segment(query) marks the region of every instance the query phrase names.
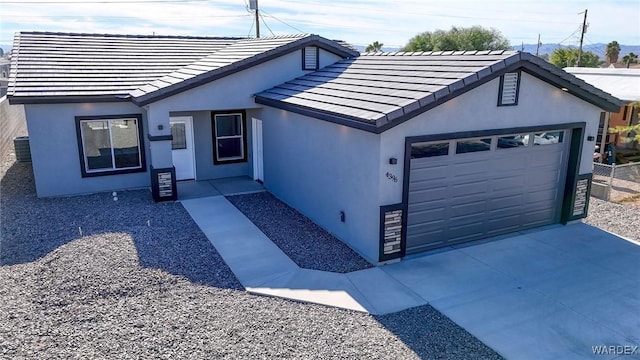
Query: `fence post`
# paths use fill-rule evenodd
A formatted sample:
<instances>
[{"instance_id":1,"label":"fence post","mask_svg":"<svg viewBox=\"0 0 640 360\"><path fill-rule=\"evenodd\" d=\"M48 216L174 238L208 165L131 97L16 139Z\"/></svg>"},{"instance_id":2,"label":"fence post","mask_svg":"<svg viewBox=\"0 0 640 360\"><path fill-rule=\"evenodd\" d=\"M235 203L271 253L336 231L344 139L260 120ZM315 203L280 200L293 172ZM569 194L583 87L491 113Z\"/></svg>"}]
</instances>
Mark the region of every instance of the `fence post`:
<instances>
[{"instance_id":1,"label":"fence post","mask_svg":"<svg viewBox=\"0 0 640 360\"><path fill-rule=\"evenodd\" d=\"M614 178L615 172L615 167L616 167L615 163L613 163L611 164L610 175L608 180L607 193L607 201L611 201L611 193L612 183Z\"/></svg>"}]
</instances>

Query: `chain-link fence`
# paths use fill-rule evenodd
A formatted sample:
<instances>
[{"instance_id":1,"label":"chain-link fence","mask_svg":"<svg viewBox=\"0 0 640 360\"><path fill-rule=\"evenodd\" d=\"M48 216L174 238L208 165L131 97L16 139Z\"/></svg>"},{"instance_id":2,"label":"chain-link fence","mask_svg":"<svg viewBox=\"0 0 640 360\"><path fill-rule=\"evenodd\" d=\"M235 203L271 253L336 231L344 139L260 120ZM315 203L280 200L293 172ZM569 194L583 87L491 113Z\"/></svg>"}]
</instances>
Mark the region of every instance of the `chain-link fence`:
<instances>
[{"instance_id":1,"label":"chain-link fence","mask_svg":"<svg viewBox=\"0 0 640 360\"><path fill-rule=\"evenodd\" d=\"M611 165L599 163L593 163L593 182L592 195L611 201L620 201L628 198L632 196L640 194L640 162L617 165L613 164Z\"/></svg>"}]
</instances>

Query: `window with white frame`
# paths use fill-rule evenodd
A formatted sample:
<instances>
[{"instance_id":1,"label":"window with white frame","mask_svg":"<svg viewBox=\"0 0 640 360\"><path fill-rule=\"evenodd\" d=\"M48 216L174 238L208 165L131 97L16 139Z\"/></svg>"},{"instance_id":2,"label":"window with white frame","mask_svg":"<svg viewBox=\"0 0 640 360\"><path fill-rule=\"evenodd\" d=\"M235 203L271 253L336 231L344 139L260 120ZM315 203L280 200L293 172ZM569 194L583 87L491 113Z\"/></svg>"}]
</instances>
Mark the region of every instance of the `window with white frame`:
<instances>
[{"instance_id":1,"label":"window with white frame","mask_svg":"<svg viewBox=\"0 0 640 360\"><path fill-rule=\"evenodd\" d=\"M83 177L145 171L145 162L142 144L142 120L139 114L133 115L89 117L76 117L76 121L82 173Z\"/></svg>"},{"instance_id":2,"label":"window with white frame","mask_svg":"<svg viewBox=\"0 0 640 360\"><path fill-rule=\"evenodd\" d=\"M239 112L219 113L213 113L213 126L214 154L214 164L218 164L238 162L243 162L247 161L246 150L246 136L244 116L244 112L238 111Z\"/></svg>"}]
</instances>

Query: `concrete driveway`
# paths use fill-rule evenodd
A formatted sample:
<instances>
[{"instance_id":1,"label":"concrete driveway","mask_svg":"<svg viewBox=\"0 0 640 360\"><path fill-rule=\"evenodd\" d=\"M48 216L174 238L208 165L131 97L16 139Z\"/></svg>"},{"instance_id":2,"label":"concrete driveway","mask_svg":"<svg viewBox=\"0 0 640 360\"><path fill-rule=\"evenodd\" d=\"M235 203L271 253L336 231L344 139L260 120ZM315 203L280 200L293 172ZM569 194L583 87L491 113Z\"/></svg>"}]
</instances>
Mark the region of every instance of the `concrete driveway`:
<instances>
[{"instance_id":1,"label":"concrete driveway","mask_svg":"<svg viewBox=\"0 0 640 360\"><path fill-rule=\"evenodd\" d=\"M502 239L425 255L381 268L389 275L411 289L437 309L505 357L511 359L527 359L640 358L640 249L639 245L585 224L574 224L567 226L555 226Z\"/></svg>"},{"instance_id":2,"label":"concrete driveway","mask_svg":"<svg viewBox=\"0 0 640 360\"><path fill-rule=\"evenodd\" d=\"M185 207L248 292L322 304L380 315L399 311L428 303L508 359L582 359L640 358L640 245L585 224L557 225L451 248L407 258L398 263L343 274L300 268L222 195L181 201Z\"/></svg>"}]
</instances>

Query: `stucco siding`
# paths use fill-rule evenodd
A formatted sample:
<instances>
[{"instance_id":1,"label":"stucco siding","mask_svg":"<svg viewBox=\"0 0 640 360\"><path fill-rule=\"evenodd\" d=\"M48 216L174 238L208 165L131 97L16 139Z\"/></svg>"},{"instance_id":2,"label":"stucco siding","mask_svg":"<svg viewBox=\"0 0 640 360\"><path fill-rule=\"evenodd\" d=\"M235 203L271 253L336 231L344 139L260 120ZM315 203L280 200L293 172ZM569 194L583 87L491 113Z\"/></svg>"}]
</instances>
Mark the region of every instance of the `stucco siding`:
<instances>
[{"instance_id":1,"label":"stucco siding","mask_svg":"<svg viewBox=\"0 0 640 360\"><path fill-rule=\"evenodd\" d=\"M402 202L404 145L405 137L458 132L560 124L565 123L586 122L585 134L594 136L597 132L600 109L538 79L523 72L521 81L518 106L497 106L499 79L495 79L383 133L381 139L381 158L397 157L399 160L397 165L382 164L378 178L385 179L387 172L391 172L401 180L397 182L380 181L380 204L392 204ZM592 155L595 145L595 141L587 141L585 135L579 173L584 174L590 173L592 168Z\"/></svg>"},{"instance_id":2,"label":"stucco siding","mask_svg":"<svg viewBox=\"0 0 640 360\"><path fill-rule=\"evenodd\" d=\"M379 155L379 135L374 134L284 111L266 107L259 117L263 122L264 164L264 180L266 188L278 197L305 215L359 252L371 262L376 262L378 257L379 217L378 189ZM340 222L340 210L345 212L345 222Z\"/></svg>"},{"instance_id":3,"label":"stucco siding","mask_svg":"<svg viewBox=\"0 0 640 360\"><path fill-rule=\"evenodd\" d=\"M146 138L146 115L144 110L134 105L127 103L94 103L90 104L62 104L58 105L32 104L25 106L37 195L41 197L56 196L145 187L150 185L150 176L148 171L135 173L82 178L75 119L76 116L86 116L132 114L142 114L145 143L144 145L147 158L147 167L149 163L149 148Z\"/></svg>"},{"instance_id":4,"label":"stucco siding","mask_svg":"<svg viewBox=\"0 0 640 360\"><path fill-rule=\"evenodd\" d=\"M302 52L298 50L239 72L166 98L150 104L156 114L166 114L170 112L187 111L206 111L215 110L246 109L260 107L253 100L254 94L311 72L302 70ZM168 127L168 116L160 116L150 115L150 125L153 133L159 123ZM340 60L338 56L325 51L321 51L320 62L324 66Z\"/></svg>"},{"instance_id":5,"label":"stucco siding","mask_svg":"<svg viewBox=\"0 0 640 360\"><path fill-rule=\"evenodd\" d=\"M169 119L171 114L194 115L194 133L196 169L196 179L200 180L247 175L252 176L251 137L251 119L252 111L259 111L260 106L254 102L253 95L259 92L310 72L302 70L302 51L298 50L231 75L213 81L147 105L150 134L154 136L170 135ZM247 152L247 162L233 164L213 165L212 133L210 111L246 110ZM166 167L171 161L169 142L157 142L151 148L153 155L153 166L158 167ZM321 49L320 56L320 63L326 65L342 59L336 55Z\"/></svg>"}]
</instances>

